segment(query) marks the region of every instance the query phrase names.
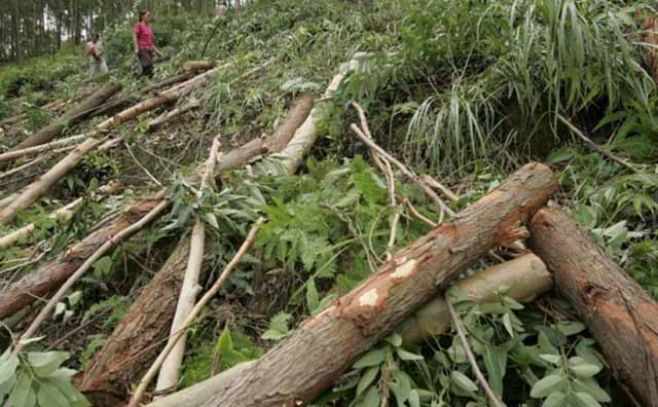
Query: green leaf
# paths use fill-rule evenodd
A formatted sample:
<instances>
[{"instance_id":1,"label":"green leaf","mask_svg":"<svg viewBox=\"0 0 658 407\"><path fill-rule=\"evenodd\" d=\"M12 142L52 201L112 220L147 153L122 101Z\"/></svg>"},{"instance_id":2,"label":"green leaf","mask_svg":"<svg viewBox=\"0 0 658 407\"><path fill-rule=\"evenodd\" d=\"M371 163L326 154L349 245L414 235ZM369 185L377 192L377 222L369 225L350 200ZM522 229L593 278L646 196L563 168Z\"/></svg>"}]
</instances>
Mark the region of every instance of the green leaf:
<instances>
[{"instance_id":1,"label":"green leaf","mask_svg":"<svg viewBox=\"0 0 658 407\"><path fill-rule=\"evenodd\" d=\"M353 368L361 368L374 366L379 365L385 360L386 356L386 349L382 348L371 350L371 351L367 353L354 363Z\"/></svg>"},{"instance_id":2,"label":"green leaf","mask_svg":"<svg viewBox=\"0 0 658 407\"><path fill-rule=\"evenodd\" d=\"M560 355L548 354L542 354L541 353L540 358L554 365L560 365L562 361L562 359Z\"/></svg>"},{"instance_id":3,"label":"green leaf","mask_svg":"<svg viewBox=\"0 0 658 407\"><path fill-rule=\"evenodd\" d=\"M92 268L94 269L94 273L102 277L109 275L111 271L113 263L110 256L105 256L94 262Z\"/></svg>"},{"instance_id":4,"label":"green leaf","mask_svg":"<svg viewBox=\"0 0 658 407\"><path fill-rule=\"evenodd\" d=\"M279 312L271 320L269 329L262 335L263 339L278 341L286 337L290 334L290 329L288 326L288 322L293 316L289 314L284 312Z\"/></svg>"},{"instance_id":5,"label":"green leaf","mask_svg":"<svg viewBox=\"0 0 658 407\"><path fill-rule=\"evenodd\" d=\"M580 405L584 407L600 407L600 403L593 398L592 396L587 393L583 392L575 392L574 394L574 398L577 402Z\"/></svg>"},{"instance_id":6,"label":"green leaf","mask_svg":"<svg viewBox=\"0 0 658 407\"><path fill-rule=\"evenodd\" d=\"M420 395L418 391L414 389L410 391L408 400L409 404L410 407L421 407L420 399Z\"/></svg>"},{"instance_id":7,"label":"green leaf","mask_svg":"<svg viewBox=\"0 0 658 407\"><path fill-rule=\"evenodd\" d=\"M310 278L306 285L306 297L307 305L308 309L311 314L316 310L319 305L319 297L314 278Z\"/></svg>"},{"instance_id":8,"label":"green leaf","mask_svg":"<svg viewBox=\"0 0 658 407\"><path fill-rule=\"evenodd\" d=\"M406 361L417 361L424 360L423 356L409 352L403 349L397 347L396 352L397 354L400 359Z\"/></svg>"},{"instance_id":9,"label":"green leaf","mask_svg":"<svg viewBox=\"0 0 658 407\"><path fill-rule=\"evenodd\" d=\"M483 358L488 375L488 379L492 388L497 395L502 396L503 392L503 380L506 372L507 358L507 351L499 347L489 344L488 343L485 347Z\"/></svg>"},{"instance_id":10,"label":"green leaf","mask_svg":"<svg viewBox=\"0 0 658 407\"><path fill-rule=\"evenodd\" d=\"M371 367L362 374L360 379L358 383L356 392L357 396L364 392L376 377L379 371L379 367Z\"/></svg>"},{"instance_id":11,"label":"green leaf","mask_svg":"<svg viewBox=\"0 0 658 407\"><path fill-rule=\"evenodd\" d=\"M551 393L555 391L560 390L565 384L565 379L563 376L555 375L550 375L543 378L533 385L530 395L534 398L543 398L547 396Z\"/></svg>"},{"instance_id":12,"label":"green leaf","mask_svg":"<svg viewBox=\"0 0 658 407\"><path fill-rule=\"evenodd\" d=\"M50 380L46 379L40 382L39 387L37 393L37 399L40 406L47 407L69 407L70 404L67 398Z\"/></svg>"},{"instance_id":13,"label":"green leaf","mask_svg":"<svg viewBox=\"0 0 658 407\"><path fill-rule=\"evenodd\" d=\"M541 407L561 407L565 405L566 395L565 393L557 391L550 394L543 403Z\"/></svg>"},{"instance_id":14,"label":"green leaf","mask_svg":"<svg viewBox=\"0 0 658 407\"><path fill-rule=\"evenodd\" d=\"M12 355L12 348L8 347L5 351L0 358L0 384L1 384L13 377L17 368L19 364L19 360L17 356Z\"/></svg>"},{"instance_id":15,"label":"green leaf","mask_svg":"<svg viewBox=\"0 0 658 407\"><path fill-rule=\"evenodd\" d=\"M370 388L364 397L363 400L357 403L357 406L362 407L379 407L381 401L378 389L375 387L370 387Z\"/></svg>"},{"instance_id":16,"label":"green leaf","mask_svg":"<svg viewBox=\"0 0 658 407\"><path fill-rule=\"evenodd\" d=\"M52 351L50 352L27 352L27 358L28 362L32 367L37 375L44 377L50 375L56 371L57 369L69 356L67 352Z\"/></svg>"},{"instance_id":17,"label":"green leaf","mask_svg":"<svg viewBox=\"0 0 658 407\"><path fill-rule=\"evenodd\" d=\"M601 371L601 367L591 364L584 363L586 364L579 364L574 366L570 366L569 369L577 376L581 378L588 378L596 375Z\"/></svg>"},{"instance_id":18,"label":"green leaf","mask_svg":"<svg viewBox=\"0 0 658 407\"><path fill-rule=\"evenodd\" d=\"M16 383L9 396L9 402L12 407L33 407L36 403L36 394L32 386L32 378L30 374L22 370L17 376L18 376Z\"/></svg>"},{"instance_id":19,"label":"green leaf","mask_svg":"<svg viewBox=\"0 0 658 407\"><path fill-rule=\"evenodd\" d=\"M457 386L461 389L469 393L474 394L478 389L477 385L469 378L465 375L459 371L454 370L451 374L451 381Z\"/></svg>"},{"instance_id":20,"label":"green leaf","mask_svg":"<svg viewBox=\"0 0 658 407\"><path fill-rule=\"evenodd\" d=\"M594 379L590 378L591 379L575 379L573 382L574 389L577 391L585 392L589 394L593 397L600 402L610 402L611 400L610 396L608 395L606 391L602 389Z\"/></svg>"},{"instance_id":21,"label":"green leaf","mask_svg":"<svg viewBox=\"0 0 658 407\"><path fill-rule=\"evenodd\" d=\"M556 323L557 329L566 336L569 336L577 334L585 330L585 325L579 322L575 321L560 321Z\"/></svg>"},{"instance_id":22,"label":"green leaf","mask_svg":"<svg viewBox=\"0 0 658 407\"><path fill-rule=\"evenodd\" d=\"M502 320L503 324L510 336L510 337L514 338L516 336L515 335L513 327L511 320L511 316L509 312L508 312L503 315Z\"/></svg>"},{"instance_id":23,"label":"green leaf","mask_svg":"<svg viewBox=\"0 0 658 407\"><path fill-rule=\"evenodd\" d=\"M398 333L394 333L385 338L385 341L389 343L394 347L400 347L402 344L402 337Z\"/></svg>"},{"instance_id":24,"label":"green leaf","mask_svg":"<svg viewBox=\"0 0 658 407\"><path fill-rule=\"evenodd\" d=\"M217 341L216 348L216 352L220 354L225 354L234 350L233 342L231 337L230 330L226 326Z\"/></svg>"}]
</instances>

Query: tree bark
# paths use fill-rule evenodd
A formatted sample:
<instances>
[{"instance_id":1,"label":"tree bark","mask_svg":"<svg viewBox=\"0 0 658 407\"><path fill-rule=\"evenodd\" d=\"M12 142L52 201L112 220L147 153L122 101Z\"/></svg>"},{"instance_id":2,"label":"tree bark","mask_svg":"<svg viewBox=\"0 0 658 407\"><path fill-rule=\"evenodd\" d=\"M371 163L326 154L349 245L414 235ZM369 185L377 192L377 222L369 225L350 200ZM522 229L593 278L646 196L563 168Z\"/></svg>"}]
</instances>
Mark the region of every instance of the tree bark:
<instances>
[{"instance_id":1,"label":"tree bark","mask_svg":"<svg viewBox=\"0 0 658 407\"><path fill-rule=\"evenodd\" d=\"M298 98L289 113L287 118L282 124L278 126L274 133L270 136L256 138L238 148L233 150L222 156L217 165L217 172L223 172L243 166L255 157L263 154L280 152L286 147L297 130L307 119L314 105L314 97L309 94Z\"/></svg>"},{"instance_id":2,"label":"tree bark","mask_svg":"<svg viewBox=\"0 0 658 407\"><path fill-rule=\"evenodd\" d=\"M528 254L517 259L494 266L465 279L457 281L454 285L466 292L470 299L478 303L486 303L496 298L497 292L501 287L509 287L507 295L519 301L528 302L550 289L552 285L552 277L541 260L533 254ZM198 407L215 395L222 393L237 379L253 367L256 361L249 361L241 364L183 390L152 402L148 407L174 407L179 406ZM416 344L447 331L450 325L450 318L447 305L441 293L432 301L422 307L396 329L401 335L405 344Z\"/></svg>"},{"instance_id":3,"label":"tree bark","mask_svg":"<svg viewBox=\"0 0 658 407\"><path fill-rule=\"evenodd\" d=\"M165 341L167 336L167 329L175 312L178 296L183 282L190 245L190 237L183 237L161 270L155 276L132 305L129 311L100 350L95 354L88 367L78 378L77 388L86 394L94 406L114 406L121 405L130 389L129 384L139 376L137 371L148 367L147 363Z\"/></svg>"},{"instance_id":4,"label":"tree bark","mask_svg":"<svg viewBox=\"0 0 658 407\"><path fill-rule=\"evenodd\" d=\"M83 240L73 245L66 251L53 260L44 264L36 270L11 285L0 293L0 318L6 317L53 291L58 289L78 268L89 257L101 246L107 241L140 219L155 207L162 202L162 198L157 196L152 199L142 200L102 228L88 236Z\"/></svg>"},{"instance_id":5,"label":"tree bark","mask_svg":"<svg viewBox=\"0 0 658 407\"><path fill-rule=\"evenodd\" d=\"M158 95L147 99L117 114L96 126L97 131L103 132L115 127L142 114L174 101L192 92L193 90L206 85L215 74L225 66L221 66L194 77L186 81L164 91Z\"/></svg>"},{"instance_id":6,"label":"tree bark","mask_svg":"<svg viewBox=\"0 0 658 407\"><path fill-rule=\"evenodd\" d=\"M99 89L77 105L75 108L67 112L49 125L34 133L15 147L16 150L36 146L47 143L60 135L67 126L72 125L82 120L87 117L93 116L96 108L120 90L121 86L117 84L109 84Z\"/></svg>"},{"instance_id":7,"label":"tree bark","mask_svg":"<svg viewBox=\"0 0 658 407\"><path fill-rule=\"evenodd\" d=\"M558 185L551 170L542 164L533 163L525 166L510 177L504 184L461 212L450 222L439 226L397 254L368 279L349 293L333 302L326 310L303 323L290 337L270 350L247 372L239 377L230 388L212 398L203 406L292 406L310 402L350 367L359 356L408 317L417 308L434 297L439 286L493 248L511 243L527 234L524 225L538 208L544 205Z\"/></svg>"},{"instance_id":8,"label":"tree bark","mask_svg":"<svg viewBox=\"0 0 658 407\"><path fill-rule=\"evenodd\" d=\"M186 61L182 66L182 71L195 71L211 69L216 65L216 61L204 60L199 60L197 61Z\"/></svg>"},{"instance_id":9,"label":"tree bark","mask_svg":"<svg viewBox=\"0 0 658 407\"><path fill-rule=\"evenodd\" d=\"M648 406L658 406L658 304L597 245L586 231L559 209L543 209L536 214L530 225L531 235L530 248L542 258L554 275L557 291L570 302L591 331L616 376L632 390L636 397Z\"/></svg>"},{"instance_id":10,"label":"tree bark","mask_svg":"<svg viewBox=\"0 0 658 407\"><path fill-rule=\"evenodd\" d=\"M159 353L160 348L164 346L176 308L176 302L180 292L189 256L190 238L181 240L167 261L148 285L144 288L126 316L119 324L108 341L94 356L89 366L79 377L79 389L92 399L95 406L115 406L126 399L132 382L139 379L148 366L148 362ZM304 121L312 103L312 98L304 97L300 102L296 103L283 125L278 128L286 128L288 132L276 131L265 143L277 145L280 139L291 139L295 128L286 124L291 122L299 123ZM256 155L256 150L251 150L253 155L240 154L236 156L229 152L220 159L215 170L215 176L228 168L234 168L245 164ZM230 165L222 164L226 158L230 159ZM125 356L132 352L131 357Z\"/></svg>"}]
</instances>

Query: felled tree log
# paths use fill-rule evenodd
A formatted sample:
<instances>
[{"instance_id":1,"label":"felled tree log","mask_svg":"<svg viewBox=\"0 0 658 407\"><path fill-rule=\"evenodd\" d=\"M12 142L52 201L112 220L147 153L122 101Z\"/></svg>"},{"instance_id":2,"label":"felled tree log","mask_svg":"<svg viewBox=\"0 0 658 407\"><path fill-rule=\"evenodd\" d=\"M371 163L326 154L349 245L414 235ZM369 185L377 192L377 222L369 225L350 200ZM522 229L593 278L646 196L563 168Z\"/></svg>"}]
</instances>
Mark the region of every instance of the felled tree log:
<instances>
[{"instance_id":1,"label":"felled tree log","mask_svg":"<svg viewBox=\"0 0 658 407\"><path fill-rule=\"evenodd\" d=\"M0 211L0 224L9 222L15 217L19 210L24 209L28 207L39 199L73 168L77 165L88 152L92 150L99 144L99 140L93 138L89 138L83 142L72 151L68 155L49 170L37 180L30 184L19 194L17 198Z\"/></svg>"},{"instance_id":2,"label":"felled tree log","mask_svg":"<svg viewBox=\"0 0 658 407\"><path fill-rule=\"evenodd\" d=\"M550 289L552 285L552 277L541 260L533 254L529 254L516 259L487 269L468 278L457 281L454 285L467 293L468 297L478 303L484 303L492 301L496 296L497 291L503 287L508 287L507 295L519 301L530 301ZM152 402L148 407L174 407L178 406L193 407L198 407L215 395L224 392L236 379L253 367L256 362L252 361L240 364L211 378L178 392ZM404 344L416 344L447 331L450 325L450 316L443 295L439 295L432 301L421 308L395 330L401 334Z\"/></svg>"},{"instance_id":3,"label":"felled tree log","mask_svg":"<svg viewBox=\"0 0 658 407\"><path fill-rule=\"evenodd\" d=\"M602 250L582 227L578 225L563 212L555 209L543 209L535 215L530 225L531 235L530 248L542 258L554 275L556 290L571 303L596 339L615 375L632 390L636 397L647 406L658 406L658 304Z\"/></svg>"},{"instance_id":4,"label":"felled tree log","mask_svg":"<svg viewBox=\"0 0 658 407\"><path fill-rule=\"evenodd\" d=\"M143 217L163 200L159 197L155 199L143 200L132 206L126 211L103 227L72 246L65 252L61 254L54 260L46 263L33 272L24 276L4 290L0 292L0 319L8 316L53 291L58 289L78 267L102 245L111 238Z\"/></svg>"},{"instance_id":5,"label":"felled tree log","mask_svg":"<svg viewBox=\"0 0 658 407\"><path fill-rule=\"evenodd\" d=\"M152 120L148 123L148 130L152 131L156 129L176 117L184 114L201 106L200 102L195 100L178 107L170 111L165 112L156 118Z\"/></svg>"},{"instance_id":6,"label":"felled tree log","mask_svg":"<svg viewBox=\"0 0 658 407\"><path fill-rule=\"evenodd\" d=\"M417 308L433 298L438 287L459 271L467 267L495 247L511 243L527 234L524 224L558 187L551 169L541 164L533 163L525 166L512 175L504 184L461 212L450 222L439 226L398 253L367 280L347 294L333 302L325 311L309 319L288 338L267 352L253 367L236 379L232 386L224 392L214 397L203 406L268 406L297 405L310 402L335 381L364 352L403 321Z\"/></svg>"},{"instance_id":7,"label":"felled tree log","mask_svg":"<svg viewBox=\"0 0 658 407\"><path fill-rule=\"evenodd\" d=\"M309 94L298 98L290 111L286 120L276 128L275 132L270 136L256 138L238 148L226 153L218 163L217 172L223 172L241 167L257 156L265 154L281 152L288 144L295 133L305 121L309 115L314 105L314 97Z\"/></svg>"},{"instance_id":8,"label":"felled tree log","mask_svg":"<svg viewBox=\"0 0 658 407\"><path fill-rule=\"evenodd\" d=\"M184 238L179 243L167 261L156 275L144 289L106 343L94 356L88 367L78 378L78 388L88 396L96 406L115 406L126 400L132 382L140 377L148 367L148 363L165 343L171 322L175 312L177 299L180 293L189 256L190 238ZM304 97L294 105L284 123L279 128L288 129L284 132L277 130L271 137L265 140L266 145L278 145L280 139L290 140L294 131L306 118L313 102L312 98ZM243 154L235 155L231 152L223 156L217 164L215 175L229 168L235 168L245 164L262 151L250 150L253 155ZM222 164L226 159L230 159L230 165ZM289 123L298 123L295 127Z\"/></svg>"},{"instance_id":9,"label":"felled tree log","mask_svg":"<svg viewBox=\"0 0 658 407\"><path fill-rule=\"evenodd\" d=\"M115 127L142 114L174 101L207 84L216 73L225 66L221 66L196 76L182 83L180 83L162 92L158 95L147 99L117 114L96 126L96 130L103 132Z\"/></svg>"},{"instance_id":10,"label":"felled tree log","mask_svg":"<svg viewBox=\"0 0 658 407\"><path fill-rule=\"evenodd\" d=\"M182 71L194 71L205 70L210 69L215 67L216 63L215 61L207 60L199 60L197 61L186 61L182 66Z\"/></svg>"},{"instance_id":11,"label":"felled tree log","mask_svg":"<svg viewBox=\"0 0 658 407\"><path fill-rule=\"evenodd\" d=\"M26 208L44 195L48 189L72 170L85 155L102 144L102 139L98 140L92 137L86 140L39 179L26 187L16 200L3 209L0 213L0 223L7 222L15 217L18 210ZM95 135L104 133L124 122L133 119L143 113L154 109L188 94L197 88L206 84L221 67L204 73L171 88L159 95L148 99L121 112L96 126L91 134Z\"/></svg>"},{"instance_id":12,"label":"felled tree log","mask_svg":"<svg viewBox=\"0 0 658 407\"><path fill-rule=\"evenodd\" d=\"M74 124L94 114L94 109L103 103L113 95L120 90L121 86L118 84L107 84L92 94L82 101L73 109L58 118L47 126L34 133L17 145L15 149L22 149L47 143L60 135L67 126Z\"/></svg>"}]
</instances>

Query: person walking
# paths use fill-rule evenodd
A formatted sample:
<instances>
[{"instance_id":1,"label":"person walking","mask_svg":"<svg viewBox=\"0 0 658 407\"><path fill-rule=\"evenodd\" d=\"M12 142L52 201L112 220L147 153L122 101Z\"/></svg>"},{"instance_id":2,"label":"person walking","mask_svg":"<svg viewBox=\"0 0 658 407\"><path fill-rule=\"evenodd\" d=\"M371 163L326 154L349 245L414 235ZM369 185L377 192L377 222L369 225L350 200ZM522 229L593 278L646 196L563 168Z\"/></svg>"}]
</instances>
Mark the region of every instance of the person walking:
<instances>
[{"instance_id":1,"label":"person walking","mask_svg":"<svg viewBox=\"0 0 658 407\"><path fill-rule=\"evenodd\" d=\"M139 20L134 29L134 36L133 36L135 52L139 62L141 76L152 77L154 61L156 55L162 55L155 45L155 40L153 32L149 24L150 20L150 15L149 11L145 10L139 12Z\"/></svg>"},{"instance_id":2,"label":"person walking","mask_svg":"<svg viewBox=\"0 0 658 407\"><path fill-rule=\"evenodd\" d=\"M104 74L108 72L108 68L105 60L103 54L103 47L100 38L99 34L95 33L85 45L85 54L89 59L89 72L93 74L94 73L100 73Z\"/></svg>"}]
</instances>

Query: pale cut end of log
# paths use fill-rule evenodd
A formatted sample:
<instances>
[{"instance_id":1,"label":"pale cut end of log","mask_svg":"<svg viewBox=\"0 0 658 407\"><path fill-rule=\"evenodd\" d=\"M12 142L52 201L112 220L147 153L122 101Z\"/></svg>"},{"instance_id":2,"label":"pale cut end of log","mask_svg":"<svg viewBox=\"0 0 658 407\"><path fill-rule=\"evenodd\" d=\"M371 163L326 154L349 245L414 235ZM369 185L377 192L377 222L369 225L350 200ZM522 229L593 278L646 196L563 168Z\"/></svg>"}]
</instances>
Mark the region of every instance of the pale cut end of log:
<instances>
[{"instance_id":1,"label":"pale cut end of log","mask_svg":"<svg viewBox=\"0 0 658 407\"><path fill-rule=\"evenodd\" d=\"M182 70L187 72L192 71L199 71L211 69L216 66L216 62L209 60L200 60L198 61L186 61L182 66Z\"/></svg>"},{"instance_id":2,"label":"pale cut end of log","mask_svg":"<svg viewBox=\"0 0 658 407\"><path fill-rule=\"evenodd\" d=\"M460 291L464 291L468 299L476 303L485 303L494 300L499 292L520 302L529 302L546 292L552 287L552 277L543 262L535 254L528 254L518 258L489 268L472 276L455 282L453 286ZM446 332L450 325L449 311L443 296L439 296L424 306L402 324L398 330L401 334L404 343L411 344L420 342L425 338L431 337Z\"/></svg>"},{"instance_id":3,"label":"pale cut end of log","mask_svg":"<svg viewBox=\"0 0 658 407\"><path fill-rule=\"evenodd\" d=\"M544 208L535 215L530 225L531 234L530 247L546 264L553 273L557 292L571 303L596 339L615 375L632 390L635 396L647 406L658 406L658 304L623 270L617 265L591 237L588 232L560 210Z\"/></svg>"}]
</instances>

